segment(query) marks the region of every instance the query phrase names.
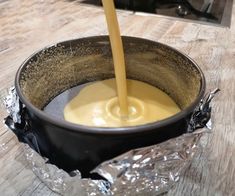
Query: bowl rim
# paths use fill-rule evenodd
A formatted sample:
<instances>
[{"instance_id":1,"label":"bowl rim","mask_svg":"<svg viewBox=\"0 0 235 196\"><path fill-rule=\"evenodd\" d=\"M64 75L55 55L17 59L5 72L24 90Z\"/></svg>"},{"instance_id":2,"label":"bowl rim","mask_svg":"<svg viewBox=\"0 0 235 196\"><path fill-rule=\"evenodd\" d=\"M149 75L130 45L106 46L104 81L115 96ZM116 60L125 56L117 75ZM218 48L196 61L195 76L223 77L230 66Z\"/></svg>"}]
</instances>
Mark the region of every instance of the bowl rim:
<instances>
[{"instance_id":1,"label":"bowl rim","mask_svg":"<svg viewBox=\"0 0 235 196\"><path fill-rule=\"evenodd\" d=\"M201 84L200 86L200 90L195 100L187 107L176 114L172 116L162 120L141 125L134 126L118 127L99 127L82 125L60 120L53 117L44 112L36 107L31 103L27 99L23 94L20 87L20 77L21 73L25 68L30 60L34 57L40 52L55 47L60 44L63 45L73 42L78 41L82 42L84 41L88 41L91 39L108 39L108 35L103 35L101 36L93 36L87 37L68 40L56 43L42 48L42 49L38 50L32 54L26 59L23 62L17 71L15 79L15 85L16 91L21 101L26 107L28 110L33 112L36 116L45 121L52 124L71 132L90 134L107 135L118 135L138 133L149 131L153 131L153 130L161 128L167 125L172 124L182 119L187 117L191 113L192 113L203 97L205 93L206 86L206 82L205 77L201 69L194 60L189 57L189 56L174 48L165 44L154 41L147 39L137 37L127 36L122 36L122 38L127 39L133 39L141 41L141 40L147 42L160 45L170 50L172 50L183 57L188 59L196 68L200 75L200 80Z\"/></svg>"}]
</instances>

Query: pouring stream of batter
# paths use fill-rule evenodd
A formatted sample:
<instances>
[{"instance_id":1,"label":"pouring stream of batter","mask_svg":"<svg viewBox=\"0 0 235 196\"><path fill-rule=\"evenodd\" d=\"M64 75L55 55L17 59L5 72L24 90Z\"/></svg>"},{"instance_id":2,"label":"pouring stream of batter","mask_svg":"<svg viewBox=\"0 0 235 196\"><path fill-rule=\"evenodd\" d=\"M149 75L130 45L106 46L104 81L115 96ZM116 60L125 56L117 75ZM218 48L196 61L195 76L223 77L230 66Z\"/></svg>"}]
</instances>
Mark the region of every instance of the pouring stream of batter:
<instances>
[{"instance_id":1,"label":"pouring stream of batter","mask_svg":"<svg viewBox=\"0 0 235 196\"><path fill-rule=\"evenodd\" d=\"M91 126L102 127L119 127L140 125L164 119L169 117L179 112L180 110L176 103L165 93L159 89L146 83L134 80L127 80L126 77L125 64L123 48L121 37L113 0L102 0L103 5L106 17L112 51L115 74L115 79L111 79L90 83L80 91L78 95L65 106L64 115L65 120L74 123Z\"/></svg>"}]
</instances>

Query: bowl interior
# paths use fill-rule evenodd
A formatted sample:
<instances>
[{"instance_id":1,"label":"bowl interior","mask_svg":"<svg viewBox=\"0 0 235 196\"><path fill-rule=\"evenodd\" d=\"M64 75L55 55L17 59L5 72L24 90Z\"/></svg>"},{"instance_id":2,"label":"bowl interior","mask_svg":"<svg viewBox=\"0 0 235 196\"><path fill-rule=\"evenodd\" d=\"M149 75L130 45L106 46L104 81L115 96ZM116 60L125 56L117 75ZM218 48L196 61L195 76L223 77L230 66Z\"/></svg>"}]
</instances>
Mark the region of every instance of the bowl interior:
<instances>
[{"instance_id":1,"label":"bowl interior","mask_svg":"<svg viewBox=\"0 0 235 196\"><path fill-rule=\"evenodd\" d=\"M37 108L41 110L54 98L62 92L75 86L94 81L102 80L114 77L114 72L111 51L108 36L102 36L100 37L93 37L69 41L64 42L44 49L38 52L27 60L20 71L19 81L21 92L26 99ZM200 71L191 60L177 51L165 45L155 42L138 38L128 37L123 37L127 76L128 78L142 81L157 87L161 89L174 99L181 109L185 109L197 99L202 85L202 76Z\"/></svg>"}]
</instances>

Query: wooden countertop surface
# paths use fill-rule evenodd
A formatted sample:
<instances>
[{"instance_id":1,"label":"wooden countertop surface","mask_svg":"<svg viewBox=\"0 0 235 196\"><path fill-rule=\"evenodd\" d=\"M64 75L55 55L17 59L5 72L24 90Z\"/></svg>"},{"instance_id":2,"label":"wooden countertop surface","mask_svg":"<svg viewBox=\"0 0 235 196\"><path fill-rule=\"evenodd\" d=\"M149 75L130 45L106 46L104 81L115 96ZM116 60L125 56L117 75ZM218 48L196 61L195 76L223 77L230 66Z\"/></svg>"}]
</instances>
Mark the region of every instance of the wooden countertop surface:
<instances>
[{"instance_id":1,"label":"wooden countertop surface","mask_svg":"<svg viewBox=\"0 0 235 196\"><path fill-rule=\"evenodd\" d=\"M167 19L163 17L135 15L129 12L120 11L118 15L122 34L124 35L135 36L157 41L167 44L178 49L187 54L199 64L206 76L208 91L218 87L222 90L221 92L213 102L213 119L214 125L212 134L207 135L201 140L204 147L200 156L196 157L176 186L166 194L171 196L194 195L219 195L223 196L228 195L235 195L235 31L234 18L233 16L231 28L223 28ZM47 45L64 40L82 37L107 34L105 21L102 9L80 5L78 1L60 0L0 0L0 90L2 96L4 91L13 84L16 71L22 62L33 52ZM1 122L0 127L0 194L12 196L17 195L44 195L56 195L41 182L28 167L21 148L14 134L10 131ZM0 119L3 119L7 114L2 107L0 113Z\"/></svg>"}]
</instances>

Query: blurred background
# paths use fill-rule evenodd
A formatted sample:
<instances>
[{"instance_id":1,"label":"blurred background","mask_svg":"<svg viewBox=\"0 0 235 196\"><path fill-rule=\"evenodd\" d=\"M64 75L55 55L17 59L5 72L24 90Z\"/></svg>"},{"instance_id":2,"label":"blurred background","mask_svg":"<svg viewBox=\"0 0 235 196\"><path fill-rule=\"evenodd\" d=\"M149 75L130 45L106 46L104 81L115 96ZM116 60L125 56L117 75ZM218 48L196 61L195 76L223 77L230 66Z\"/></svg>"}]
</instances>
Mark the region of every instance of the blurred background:
<instances>
[{"instance_id":1,"label":"blurred background","mask_svg":"<svg viewBox=\"0 0 235 196\"><path fill-rule=\"evenodd\" d=\"M230 26L230 22L232 5L232 0L115 0L116 8L128 10L135 12L141 12L161 15L193 20L201 22L207 22L219 25ZM101 0L80 0L81 3L97 5L101 5Z\"/></svg>"}]
</instances>

